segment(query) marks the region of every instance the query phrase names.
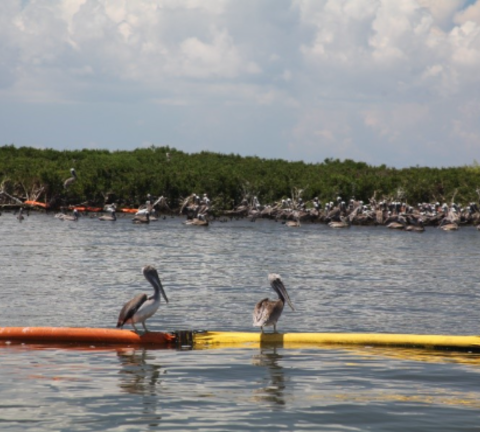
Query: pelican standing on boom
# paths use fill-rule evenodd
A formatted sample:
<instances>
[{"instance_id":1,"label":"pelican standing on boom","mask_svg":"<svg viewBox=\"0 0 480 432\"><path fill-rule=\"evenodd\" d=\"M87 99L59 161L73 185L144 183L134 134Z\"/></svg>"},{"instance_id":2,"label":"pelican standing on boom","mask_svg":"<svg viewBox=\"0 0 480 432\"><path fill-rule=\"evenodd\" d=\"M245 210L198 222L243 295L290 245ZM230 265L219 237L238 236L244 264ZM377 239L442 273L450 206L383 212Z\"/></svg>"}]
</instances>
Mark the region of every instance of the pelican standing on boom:
<instances>
[{"instance_id":1,"label":"pelican standing on boom","mask_svg":"<svg viewBox=\"0 0 480 432\"><path fill-rule=\"evenodd\" d=\"M296 311L290 299L287 291L280 276L281 275L271 273L268 277L271 286L278 296L278 300L271 300L268 298L263 299L256 304L253 313L253 326L261 328L261 333L263 333L263 327L272 326L274 327L274 333L277 333L276 328L277 322L281 315L286 301L292 310Z\"/></svg>"},{"instance_id":2,"label":"pelican standing on boom","mask_svg":"<svg viewBox=\"0 0 480 432\"><path fill-rule=\"evenodd\" d=\"M141 322L146 332L149 332L144 322L154 314L159 308L161 298L161 294L168 304L168 299L166 295L156 269L153 266L147 265L142 270L145 277L154 288L154 295L149 297L145 293L137 295L123 306L118 318L117 327L123 328L123 325L127 324L131 324L137 333L138 333L135 323Z\"/></svg>"}]
</instances>

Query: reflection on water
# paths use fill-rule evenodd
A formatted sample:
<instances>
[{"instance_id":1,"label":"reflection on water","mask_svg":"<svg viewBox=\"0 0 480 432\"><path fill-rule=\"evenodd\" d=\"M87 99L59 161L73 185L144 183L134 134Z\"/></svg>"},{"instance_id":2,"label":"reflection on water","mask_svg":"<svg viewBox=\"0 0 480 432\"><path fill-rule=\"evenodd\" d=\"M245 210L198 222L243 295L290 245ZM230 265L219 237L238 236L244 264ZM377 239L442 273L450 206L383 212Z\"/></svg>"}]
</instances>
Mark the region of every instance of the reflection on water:
<instances>
[{"instance_id":1,"label":"reflection on water","mask_svg":"<svg viewBox=\"0 0 480 432\"><path fill-rule=\"evenodd\" d=\"M129 393L146 395L148 396L155 395L157 389L157 385L160 381L160 376L163 372L161 366L153 363L155 359L146 348L127 348L123 349L117 349L117 353L121 368L119 371L120 379L120 388Z\"/></svg>"},{"instance_id":2,"label":"reflection on water","mask_svg":"<svg viewBox=\"0 0 480 432\"><path fill-rule=\"evenodd\" d=\"M397 349L343 349L329 348L289 349L273 346L252 350L235 348L193 351L76 347L72 349L0 345L0 430L46 430L92 431L115 429L140 431L159 427L170 430L317 430L321 426L330 431L352 430L397 431L411 430L428 431L476 430L480 396L478 385L478 356L456 353L437 355L434 362L423 361L428 357L416 356L419 350L406 350L397 355Z\"/></svg>"},{"instance_id":3,"label":"reflection on water","mask_svg":"<svg viewBox=\"0 0 480 432\"><path fill-rule=\"evenodd\" d=\"M140 396L140 399L136 402L142 405L142 412L147 420L150 427L154 427L159 425L162 418L160 414L158 391L160 390L160 376L165 373L160 364L156 364L156 358L146 348L126 348L124 349L117 349L117 355L120 362L119 377L119 386L121 391Z\"/></svg>"},{"instance_id":4,"label":"reflection on water","mask_svg":"<svg viewBox=\"0 0 480 432\"><path fill-rule=\"evenodd\" d=\"M254 400L258 401L267 402L275 408L276 407L285 405L284 393L286 388L285 379L283 368L279 363L282 359L282 355L278 354L276 346L271 348L262 348L259 354L252 355L252 365L261 367L265 369L266 374L259 383L260 388L254 391Z\"/></svg>"},{"instance_id":5,"label":"reflection on water","mask_svg":"<svg viewBox=\"0 0 480 432\"><path fill-rule=\"evenodd\" d=\"M282 275L297 312L285 310L278 324L282 332L378 332L434 334L478 334L480 233L470 226L451 234L428 228L420 237L376 227L355 227L339 233L323 225L306 225L294 231L272 221L215 223L202 230L184 226L176 217L137 227L126 217L120 217L114 225L83 217L75 224L62 223L49 215L31 214L21 224L10 214L0 216L0 305L0 326L45 326L114 327L123 302L146 289L141 266L153 263L158 269L170 300L149 321L149 328L156 331L192 329L251 331L251 312L257 300L271 291L266 277L271 271ZM0 345L0 431L71 431L218 430L257 430L400 431L465 431L478 429L478 382L480 358L477 354L397 349L321 346L304 348L291 344L246 349L237 347L199 350L171 350L119 348Z\"/></svg>"}]
</instances>

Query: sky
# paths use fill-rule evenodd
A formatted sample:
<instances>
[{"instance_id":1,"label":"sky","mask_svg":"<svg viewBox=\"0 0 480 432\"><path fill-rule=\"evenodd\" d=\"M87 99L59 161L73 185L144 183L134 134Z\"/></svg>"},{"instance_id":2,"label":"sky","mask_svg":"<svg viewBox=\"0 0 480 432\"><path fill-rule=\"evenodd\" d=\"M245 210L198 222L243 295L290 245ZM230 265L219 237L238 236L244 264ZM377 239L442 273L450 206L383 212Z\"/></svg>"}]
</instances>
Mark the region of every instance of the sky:
<instances>
[{"instance_id":1,"label":"sky","mask_svg":"<svg viewBox=\"0 0 480 432\"><path fill-rule=\"evenodd\" d=\"M0 144L41 148L130 150L152 146L168 146L187 153L210 152L315 163L331 158L399 168L415 166L444 167L471 165L480 160L480 0L48 0L0 0Z\"/></svg>"}]
</instances>

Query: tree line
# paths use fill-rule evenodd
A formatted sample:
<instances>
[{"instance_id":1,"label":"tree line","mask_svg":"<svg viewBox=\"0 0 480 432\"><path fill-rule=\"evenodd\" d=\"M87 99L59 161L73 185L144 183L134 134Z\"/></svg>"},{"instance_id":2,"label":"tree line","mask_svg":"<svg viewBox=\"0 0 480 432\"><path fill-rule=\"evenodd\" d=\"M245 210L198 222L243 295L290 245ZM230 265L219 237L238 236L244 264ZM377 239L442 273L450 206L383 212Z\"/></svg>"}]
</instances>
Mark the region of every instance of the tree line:
<instances>
[{"instance_id":1,"label":"tree line","mask_svg":"<svg viewBox=\"0 0 480 432\"><path fill-rule=\"evenodd\" d=\"M424 202L453 202L464 204L479 200L480 177L480 167L475 160L470 166L444 168L414 167L399 169L384 166L371 166L365 163L351 160L327 159L320 163L291 162L279 159L265 159L254 156L244 157L237 154L223 154L205 151L189 154L167 146L152 146L131 151L116 151L85 149L81 150L57 150L5 145L0 148L0 191L23 200L27 199L44 202L55 208L68 204L86 203L99 206L114 202L124 207L137 207L145 202L147 195L166 197L172 209L178 208L184 198L194 193L200 195L206 192L218 210L232 209L244 199L257 196L261 203L270 203L300 194L304 202L318 197L321 202L330 202L339 196L346 200L354 197L367 203L370 198L402 201L413 205ZM65 190L63 181L70 176L71 167L77 172L77 180Z\"/></svg>"}]
</instances>

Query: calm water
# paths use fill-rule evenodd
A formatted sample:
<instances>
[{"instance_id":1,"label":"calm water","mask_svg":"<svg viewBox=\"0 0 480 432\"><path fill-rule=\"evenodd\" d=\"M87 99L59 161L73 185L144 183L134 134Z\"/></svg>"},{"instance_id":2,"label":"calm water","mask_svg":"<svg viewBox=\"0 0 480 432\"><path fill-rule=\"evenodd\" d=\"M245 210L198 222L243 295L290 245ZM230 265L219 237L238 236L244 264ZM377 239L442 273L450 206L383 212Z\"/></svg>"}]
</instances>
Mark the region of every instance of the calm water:
<instances>
[{"instance_id":1,"label":"calm water","mask_svg":"<svg viewBox=\"0 0 480 432\"><path fill-rule=\"evenodd\" d=\"M32 214L20 224L11 213L0 215L0 326L63 326L114 327L121 305L135 294L152 289L140 271L144 264L156 265L170 301L148 322L151 330L197 329L251 331L251 312L257 300L272 295L266 278L269 272L281 273L297 312L285 310L278 327L281 332L384 332L438 334L478 334L480 232L469 226L450 233L430 228L423 234L390 231L383 227L357 227L336 231L324 225L305 225L295 230L271 221L214 223L208 228L185 226L179 218L169 218L143 226L134 225L125 217L112 224L83 216L78 223L60 221L49 215ZM76 349L20 345L0 345L0 431L62 431L225 430L420 431L480 431L480 356L475 354L375 348L307 347L299 350L271 346L258 349L227 348L186 351L177 350L85 347Z\"/></svg>"}]
</instances>

